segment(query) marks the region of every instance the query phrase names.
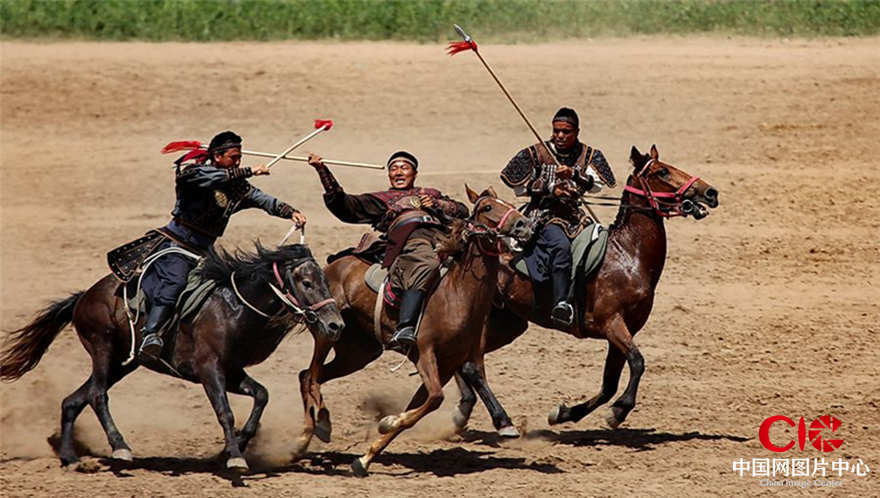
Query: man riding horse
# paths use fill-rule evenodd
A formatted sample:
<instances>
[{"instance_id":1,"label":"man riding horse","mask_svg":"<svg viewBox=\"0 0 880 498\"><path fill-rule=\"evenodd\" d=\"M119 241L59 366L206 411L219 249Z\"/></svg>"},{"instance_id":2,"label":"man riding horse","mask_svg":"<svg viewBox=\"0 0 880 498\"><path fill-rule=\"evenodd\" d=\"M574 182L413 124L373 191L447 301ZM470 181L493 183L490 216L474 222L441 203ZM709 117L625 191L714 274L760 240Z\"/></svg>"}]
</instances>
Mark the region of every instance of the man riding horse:
<instances>
[{"instance_id":1,"label":"man riding horse","mask_svg":"<svg viewBox=\"0 0 880 498\"><path fill-rule=\"evenodd\" d=\"M215 136L206 151L198 150L189 153L176 160L176 201L170 223L156 230L164 239L151 253L174 247L178 247L197 254L204 254L223 233L232 214L247 208L259 208L274 216L292 220L299 225L305 224L307 218L288 204L273 197L252 186L246 179L252 176L269 175L269 169L264 165L240 168L242 140L240 136L229 130ZM178 297L186 285L188 274L197 265L194 260L180 253L172 252L161 256L149 266L143 278L143 289L151 306L142 330L143 340L138 355L142 361L154 361L160 357L164 344L160 334L165 323L173 316Z\"/></svg>"},{"instance_id":2,"label":"man riding horse","mask_svg":"<svg viewBox=\"0 0 880 498\"><path fill-rule=\"evenodd\" d=\"M395 294L402 294L397 328L388 345L389 349L405 352L416 344L416 326L426 296L439 278L440 261L434 250L438 237L446 232L445 226L454 218L465 218L470 214L467 206L444 195L436 189L414 186L418 170L418 159L407 151L398 151L391 155L387 163L390 190L354 195L345 192L318 155L310 155L309 162L317 171L325 191L324 196L325 205L339 220L350 223L370 223L375 230L386 234L388 244L382 264L383 268L389 268L389 285Z\"/></svg>"},{"instance_id":3,"label":"man riding horse","mask_svg":"<svg viewBox=\"0 0 880 498\"><path fill-rule=\"evenodd\" d=\"M585 192L597 193L603 184L613 188L615 184L614 176L602 152L578 141L579 117L573 109L563 107L558 110L552 121L553 132L552 140L527 147L514 156L500 174L502 181L514 190L515 195L531 197L526 211L540 226L533 251L525 258L531 278L538 284L551 280L553 297L553 305L550 315L555 324L566 327L571 325L574 313L569 301L569 289L572 264L571 241L592 221L580 206L579 200Z\"/></svg>"}]
</instances>

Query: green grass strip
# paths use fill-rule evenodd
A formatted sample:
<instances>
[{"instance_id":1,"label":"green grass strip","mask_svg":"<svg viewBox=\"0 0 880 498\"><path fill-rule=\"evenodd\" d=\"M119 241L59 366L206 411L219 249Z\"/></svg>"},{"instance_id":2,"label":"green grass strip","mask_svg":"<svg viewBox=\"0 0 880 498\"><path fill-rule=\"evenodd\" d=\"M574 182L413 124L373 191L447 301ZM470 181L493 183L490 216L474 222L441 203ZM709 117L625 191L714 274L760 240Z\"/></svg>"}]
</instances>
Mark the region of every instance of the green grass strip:
<instances>
[{"instance_id":1,"label":"green grass strip","mask_svg":"<svg viewBox=\"0 0 880 498\"><path fill-rule=\"evenodd\" d=\"M109 40L191 41L312 39L436 41L454 38L451 23L460 23L482 41L525 42L606 35L716 33L767 36L850 36L873 35L880 33L880 0L390 0L0 0L0 33L5 38L71 38Z\"/></svg>"}]
</instances>

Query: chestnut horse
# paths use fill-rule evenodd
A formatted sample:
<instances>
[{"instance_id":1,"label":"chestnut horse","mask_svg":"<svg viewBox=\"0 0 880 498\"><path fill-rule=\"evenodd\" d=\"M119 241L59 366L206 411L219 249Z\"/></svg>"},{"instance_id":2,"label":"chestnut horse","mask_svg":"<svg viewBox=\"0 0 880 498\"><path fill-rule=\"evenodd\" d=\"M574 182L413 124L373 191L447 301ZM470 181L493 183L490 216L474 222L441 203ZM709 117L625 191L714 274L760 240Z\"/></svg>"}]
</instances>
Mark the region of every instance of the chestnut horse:
<instances>
[{"instance_id":1,"label":"chestnut horse","mask_svg":"<svg viewBox=\"0 0 880 498\"><path fill-rule=\"evenodd\" d=\"M192 319L183 319L166 348L172 350L169 362L174 371L158 363L144 366L162 373L174 375L203 385L224 432L227 468L238 471L248 470L242 453L257 429L262 412L268 401L268 391L244 371L244 367L262 362L270 355L293 326L304 321L316 337L329 341L339 336L343 326L342 318L330 294L326 278L307 247L300 245L283 246L276 251L265 250L258 243L256 256L210 253L203 262L202 275L218 284ZM72 321L83 345L92 358L92 373L83 385L62 402L60 458L64 466L79 459L74 448L73 428L75 420L87 403L94 410L108 438L114 460L132 461L132 453L110 415L107 392L115 383L139 367L138 361L125 362L132 346L132 334L119 290L122 284L112 275L107 275L87 290L78 292L47 307L29 324L7 337L0 359L0 380L15 380L36 366L51 343L64 327ZM255 400L250 416L239 433L234 431L234 418L228 402L226 391L251 397ZM233 278L238 292L256 311L243 304L230 289ZM283 300L271 290L271 283L286 296Z\"/></svg>"},{"instance_id":2,"label":"chestnut horse","mask_svg":"<svg viewBox=\"0 0 880 498\"><path fill-rule=\"evenodd\" d=\"M666 258L665 217L693 215L698 220L709 214L705 206L718 207L718 191L707 183L659 160L658 150L653 145L649 154L643 155L633 146L630 159L634 167L621 198L617 218L610 228L606 255L601 266L591 278L573 283L580 292L574 294L582 303L578 319L568 329L560 329L552 323L546 310L535 311L532 282L503 264L497 286L504 305L491 310L483 336L483 353L492 352L510 343L524 332L530 322L549 328L556 328L574 336L605 339L609 343L600 393L585 402L571 407L561 404L552 410L548 418L550 424L580 420L613 397L617 390L624 363L629 364L630 378L625 391L613 404L606 420L613 429L622 423L635 405L637 391L645 361L632 338L646 323L652 309L654 295ZM481 356L476 362L464 364L456 379L463 394L453 420L460 430L464 428L476 401L475 389L489 410L494 424L502 436L518 436L508 416L486 383L483 361Z\"/></svg>"},{"instance_id":3,"label":"chestnut horse","mask_svg":"<svg viewBox=\"0 0 880 498\"><path fill-rule=\"evenodd\" d=\"M498 199L491 187L479 195L467 187L468 197L474 205L472 215L468 221L458 220L454 222L449 239L438 244L438 252L457 253L454 263L428 299L418 332L417 349L409 355L422 379L422 384L403 413L383 418L378 429L382 436L372 444L367 453L353 462L352 467L356 476L366 476L369 464L398 434L414 425L423 417L438 408L443 400L442 388L466 361L474 361L480 353L481 333L496 290L499 247L502 236L525 242L531 238L532 230L528 220L510 204ZM300 373L306 425L300 440L300 453L306 450L313 434L329 442L330 418L320 391L321 384L360 370L381 355L383 347L393 333L395 321L386 308L381 318L381 339L374 332L374 309L377 295L364 284L364 275L370 265L353 256L346 256L334 261L325 268L332 292L339 305L346 326L336 344L317 336L311 365ZM323 364L331 348L335 350L333 361ZM442 248L445 242L454 247Z\"/></svg>"}]
</instances>

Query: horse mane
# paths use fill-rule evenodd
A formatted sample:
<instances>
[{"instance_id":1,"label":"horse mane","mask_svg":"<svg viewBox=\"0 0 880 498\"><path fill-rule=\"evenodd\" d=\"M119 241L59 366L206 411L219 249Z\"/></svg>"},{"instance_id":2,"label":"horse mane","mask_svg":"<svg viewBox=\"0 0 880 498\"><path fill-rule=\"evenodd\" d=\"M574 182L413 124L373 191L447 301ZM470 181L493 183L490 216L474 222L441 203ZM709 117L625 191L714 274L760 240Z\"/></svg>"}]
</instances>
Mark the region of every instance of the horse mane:
<instances>
[{"instance_id":1,"label":"horse mane","mask_svg":"<svg viewBox=\"0 0 880 498\"><path fill-rule=\"evenodd\" d=\"M230 276L234 272L241 276L254 280L265 280L270 281L274 279L273 264L313 257L311 252L305 245L295 244L282 246L275 250L266 249L259 241L255 241L256 254L247 253L237 248L233 253L222 248L218 250L211 248L203 261L200 273L203 278L215 281L219 286L230 287Z\"/></svg>"},{"instance_id":2,"label":"horse mane","mask_svg":"<svg viewBox=\"0 0 880 498\"><path fill-rule=\"evenodd\" d=\"M442 260L444 255L449 255L454 257L462 253L466 247L466 242L463 233L467 225L467 220L455 218L451 223L449 232L443 234L438 237L435 250Z\"/></svg>"}]
</instances>

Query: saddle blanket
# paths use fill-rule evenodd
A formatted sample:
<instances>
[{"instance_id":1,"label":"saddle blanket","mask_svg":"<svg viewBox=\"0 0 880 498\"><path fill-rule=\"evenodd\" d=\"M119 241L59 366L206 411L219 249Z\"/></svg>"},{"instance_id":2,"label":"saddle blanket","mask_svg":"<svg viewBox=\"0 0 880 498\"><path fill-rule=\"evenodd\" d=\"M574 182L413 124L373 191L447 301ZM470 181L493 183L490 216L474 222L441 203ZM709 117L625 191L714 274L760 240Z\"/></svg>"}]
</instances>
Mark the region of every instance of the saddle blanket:
<instances>
[{"instance_id":1,"label":"saddle blanket","mask_svg":"<svg viewBox=\"0 0 880 498\"><path fill-rule=\"evenodd\" d=\"M585 278L591 275L601 265L607 248L608 230L598 223L594 223L583 230L572 242L572 260L571 281L574 282L580 270ZM515 270L524 276L531 278L524 257L518 257L513 260L512 264Z\"/></svg>"}]
</instances>

